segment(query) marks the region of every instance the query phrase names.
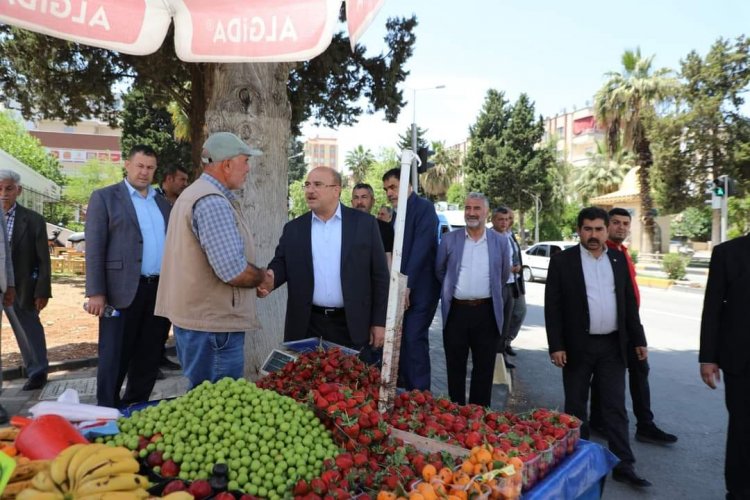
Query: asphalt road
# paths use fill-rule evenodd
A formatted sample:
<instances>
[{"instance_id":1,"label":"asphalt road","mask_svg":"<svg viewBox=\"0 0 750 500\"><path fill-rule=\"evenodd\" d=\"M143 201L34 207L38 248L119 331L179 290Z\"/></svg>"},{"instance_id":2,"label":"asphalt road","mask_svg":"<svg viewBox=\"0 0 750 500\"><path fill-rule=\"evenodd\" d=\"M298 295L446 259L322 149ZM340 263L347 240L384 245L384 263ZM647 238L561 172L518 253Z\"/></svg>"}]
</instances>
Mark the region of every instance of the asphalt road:
<instances>
[{"instance_id":1,"label":"asphalt road","mask_svg":"<svg viewBox=\"0 0 750 500\"><path fill-rule=\"evenodd\" d=\"M725 445L727 416L724 404L723 385L713 391L704 385L698 374L699 332L703 293L641 288L641 316L649 344L650 381L655 422L664 430L677 435L680 441L669 447L641 443L634 440L635 424L628 393L627 400L631 430L631 444L637 460L636 467L639 473L651 481L654 486L640 491L608 479L603 498L607 500L642 498L675 499L681 498L707 500L724 498L723 458ZM543 307L544 283L532 283L527 286L528 314L523 328L514 344L519 353L514 361L517 367L514 380L514 390L508 401L508 408L517 411L543 406L562 409L564 402L561 372L549 362L544 326ZM593 436L595 441L607 444Z\"/></svg>"}]
</instances>

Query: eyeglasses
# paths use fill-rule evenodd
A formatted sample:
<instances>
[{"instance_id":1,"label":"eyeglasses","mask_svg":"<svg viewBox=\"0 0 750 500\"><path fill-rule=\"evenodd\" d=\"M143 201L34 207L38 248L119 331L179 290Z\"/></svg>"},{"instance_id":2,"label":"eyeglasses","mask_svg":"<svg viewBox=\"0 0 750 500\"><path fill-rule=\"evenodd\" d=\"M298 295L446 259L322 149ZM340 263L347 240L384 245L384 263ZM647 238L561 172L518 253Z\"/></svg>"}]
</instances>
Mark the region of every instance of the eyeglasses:
<instances>
[{"instance_id":1,"label":"eyeglasses","mask_svg":"<svg viewBox=\"0 0 750 500\"><path fill-rule=\"evenodd\" d=\"M334 184L328 185L330 184L325 184L321 182L306 182L302 185L304 189L312 189L317 191L318 190L325 187L339 187L338 185Z\"/></svg>"}]
</instances>

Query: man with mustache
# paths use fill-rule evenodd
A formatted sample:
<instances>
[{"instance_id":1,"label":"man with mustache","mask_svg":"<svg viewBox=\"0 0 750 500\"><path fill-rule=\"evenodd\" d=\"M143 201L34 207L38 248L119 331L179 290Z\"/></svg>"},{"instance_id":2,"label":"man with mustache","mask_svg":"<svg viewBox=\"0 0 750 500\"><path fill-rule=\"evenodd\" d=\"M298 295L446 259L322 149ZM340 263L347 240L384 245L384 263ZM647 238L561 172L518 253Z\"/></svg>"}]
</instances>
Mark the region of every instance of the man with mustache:
<instances>
[{"instance_id":1,"label":"man with mustache","mask_svg":"<svg viewBox=\"0 0 750 500\"><path fill-rule=\"evenodd\" d=\"M592 376L599 380L597 389L610 450L619 458L620 462L613 471L613 479L637 487L649 487L651 483L637 474L634 467L635 459L629 443L628 421L625 406L625 374L628 348L633 348L639 361L647 358L646 340L640 320L634 291L624 253L606 246L609 217L605 210L595 207L587 207L579 212L577 222L580 244L569 248L551 257L545 291L545 321L551 362L562 370L565 399L565 411L581 419L584 423L581 430L583 439L588 439L587 406Z\"/></svg>"},{"instance_id":2,"label":"man with mustache","mask_svg":"<svg viewBox=\"0 0 750 500\"><path fill-rule=\"evenodd\" d=\"M352 207L370 215L375 201L373 187L365 183L360 183L355 185L352 191ZM377 219L378 226L389 267L391 263L394 239L394 232L393 227L389 222Z\"/></svg>"}]
</instances>

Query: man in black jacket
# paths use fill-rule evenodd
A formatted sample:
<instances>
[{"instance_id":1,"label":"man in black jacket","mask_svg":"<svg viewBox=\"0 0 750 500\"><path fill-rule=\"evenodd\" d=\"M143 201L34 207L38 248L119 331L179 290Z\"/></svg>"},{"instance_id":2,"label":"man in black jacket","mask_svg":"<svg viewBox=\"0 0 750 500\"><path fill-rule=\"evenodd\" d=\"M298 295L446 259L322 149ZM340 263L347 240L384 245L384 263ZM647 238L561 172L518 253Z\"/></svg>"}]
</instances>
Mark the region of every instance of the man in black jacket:
<instances>
[{"instance_id":1,"label":"man in black jacket","mask_svg":"<svg viewBox=\"0 0 750 500\"><path fill-rule=\"evenodd\" d=\"M626 350L630 340L640 360L647 358L646 340L639 316L633 288L624 254L606 247L608 216L607 212L594 206L581 210L577 221L580 244L554 255L550 261L545 292L545 320L551 362L562 369L566 412L574 415L583 421L582 436L588 439L587 406L592 376L597 376L603 418L610 449L620 460L613 472L613 479L639 487L646 487L652 484L637 474L633 465L635 461L629 442L628 421L625 406L625 388Z\"/></svg>"}]
</instances>

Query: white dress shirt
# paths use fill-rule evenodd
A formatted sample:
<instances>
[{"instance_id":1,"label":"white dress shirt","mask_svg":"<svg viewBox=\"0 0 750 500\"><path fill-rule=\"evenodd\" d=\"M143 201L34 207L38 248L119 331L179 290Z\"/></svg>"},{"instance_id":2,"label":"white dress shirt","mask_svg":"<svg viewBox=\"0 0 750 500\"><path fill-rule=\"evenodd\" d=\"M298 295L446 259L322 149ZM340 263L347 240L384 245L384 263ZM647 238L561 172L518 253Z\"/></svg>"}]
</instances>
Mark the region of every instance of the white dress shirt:
<instances>
[{"instance_id":1,"label":"white dress shirt","mask_svg":"<svg viewBox=\"0 0 750 500\"><path fill-rule=\"evenodd\" d=\"M474 241L466 231L465 236L463 253L457 281L454 290L453 297L460 300L470 300L487 298L491 296L490 285L490 270L488 246L486 229L478 241Z\"/></svg>"},{"instance_id":2,"label":"white dress shirt","mask_svg":"<svg viewBox=\"0 0 750 500\"><path fill-rule=\"evenodd\" d=\"M581 244L581 259L589 310L589 333L593 335L612 333L618 329L617 314L617 305L615 289L614 274L610 260L607 255L607 246L598 258L594 256Z\"/></svg>"},{"instance_id":3,"label":"white dress shirt","mask_svg":"<svg viewBox=\"0 0 750 500\"><path fill-rule=\"evenodd\" d=\"M339 308L344 306L341 278L342 217L340 203L333 217L328 220L324 221L312 213L311 233L311 239L314 279L313 304L317 306Z\"/></svg>"}]
</instances>

